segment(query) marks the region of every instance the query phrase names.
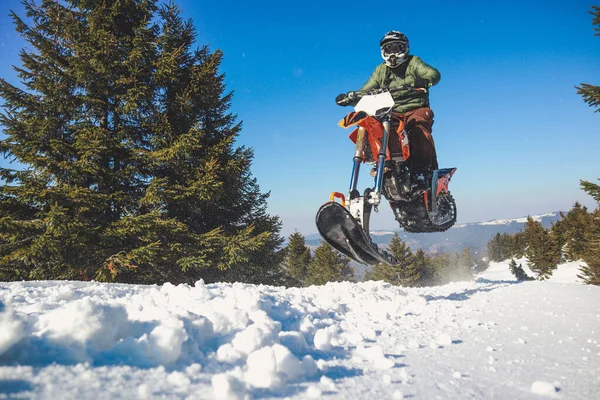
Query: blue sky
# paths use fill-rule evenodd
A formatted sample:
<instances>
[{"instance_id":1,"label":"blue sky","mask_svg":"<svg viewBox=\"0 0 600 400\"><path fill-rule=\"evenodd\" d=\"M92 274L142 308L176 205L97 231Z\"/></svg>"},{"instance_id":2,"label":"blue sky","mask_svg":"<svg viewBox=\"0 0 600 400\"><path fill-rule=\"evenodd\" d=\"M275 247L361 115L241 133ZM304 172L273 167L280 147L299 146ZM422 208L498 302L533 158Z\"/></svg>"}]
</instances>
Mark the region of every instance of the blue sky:
<instances>
[{"instance_id":1,"label":"blue sky","mask_svg":"<svg viewBox=\"0 0 600 400\"><path fill-rule=\"evenodd\" d=\"M600 84L600 37L594 35L590 2L577 0L553 1L441 1L418 2L386 1L375 3L360 1L290 1L177 0L185 16L195 22L198 43L224 52L222 68L228 89L235 92L231 110L244 123L238 144L252 147L256 155L251 169L263 191L270 191L269 213L281 216L284 236L296 230L306 234L315 233L314 214L332 191L347 192L350 177L353 148L346 131L336 124L351 109L338 107L333 100L337 94L360 88L381 61L378 41L389 30L402 30L410 40L411 52L441 71L442 81L430 91L431 104L435 114L434 134L440 167L458 167L450 187L458 205L458 222L474 222L570 209L576 200L593 209L596 204L579 188L579 178L596 182L600 174L600 115L584 103L573 87L581 83ZM0 76L15 81L10 65L19 64L18 51L23 46L8 17L8 9L23 10L18 0L4 0L0 6ZM379 214L373 217L371 229L395 229L397 225L388 206L383 203ZM372 184L364 168L361 189Z\"/></svg>"}]
</instances>

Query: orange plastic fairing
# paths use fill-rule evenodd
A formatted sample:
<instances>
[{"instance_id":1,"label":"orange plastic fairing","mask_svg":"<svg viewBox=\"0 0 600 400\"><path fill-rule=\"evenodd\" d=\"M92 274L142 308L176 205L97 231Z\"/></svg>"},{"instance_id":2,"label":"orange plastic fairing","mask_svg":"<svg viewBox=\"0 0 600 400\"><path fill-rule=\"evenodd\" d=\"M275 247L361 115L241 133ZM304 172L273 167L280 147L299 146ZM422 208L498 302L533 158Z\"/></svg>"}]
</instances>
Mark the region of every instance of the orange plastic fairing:
<instances>
[{"instance_id":1,"label":"orange plastic fairing","mask_svg":"<svg viewBox=\"0 0 600 400\"><path fill-rule=\"evenodd\" d=\"M374 118L361 111L362 112L350 112L339 124L340 126L345 127L356 125L365 128L368 136L368 139L372 154L372 159L376 160L382 146L383 130L382 124ZM356 144L358 133L358 127L348 137ZM386 159L390 159L389 148L386 151ZM363 153L363 162L365 157Z\"/></svg>"},{"instance_id":2,"label":"orange plastic fairing","mask_svg":"<svg viewBox=\"0 0 600 400\"><path fill-rule=\"evenodd\" d=\"M448 174L443 176L438 179L437 186L436 195L440 194L442 192L450 193L448 188L451 175L452 174Z\"/></svg>"},{"instance_id":3,"label":"orange plastic fairing","mask_svg":"<svg viewBox=\"0 0 600 400\"><path fill-rule=\"evenodd\" d=\"M340 120L338 124L340 127L345 128L357 124L361 121L366 118L368 118L368 114L366 112L362 111L356 112L357 111L352 111L345 116L344 119Z\"/></svg>"}]
</instances>

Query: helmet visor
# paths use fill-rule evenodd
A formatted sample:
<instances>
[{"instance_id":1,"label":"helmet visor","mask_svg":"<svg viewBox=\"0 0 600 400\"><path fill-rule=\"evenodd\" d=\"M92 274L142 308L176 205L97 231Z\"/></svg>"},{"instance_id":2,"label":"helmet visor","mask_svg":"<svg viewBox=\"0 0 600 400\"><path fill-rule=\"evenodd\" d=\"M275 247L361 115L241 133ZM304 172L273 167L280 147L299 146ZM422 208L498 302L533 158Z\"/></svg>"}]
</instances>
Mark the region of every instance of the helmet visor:
<instances>
[{"instance_id":1,"label":"helmet visor","mask_svg":"<svg viewBox=\"0 0 600 400\"><path fill-rule=\"evenodd\" d=\"M401 42L392 42L386 44L382 47L382 51L384 55L403 53L405 52L406 48L405 44Z\"/></svg>"}]
</instances>

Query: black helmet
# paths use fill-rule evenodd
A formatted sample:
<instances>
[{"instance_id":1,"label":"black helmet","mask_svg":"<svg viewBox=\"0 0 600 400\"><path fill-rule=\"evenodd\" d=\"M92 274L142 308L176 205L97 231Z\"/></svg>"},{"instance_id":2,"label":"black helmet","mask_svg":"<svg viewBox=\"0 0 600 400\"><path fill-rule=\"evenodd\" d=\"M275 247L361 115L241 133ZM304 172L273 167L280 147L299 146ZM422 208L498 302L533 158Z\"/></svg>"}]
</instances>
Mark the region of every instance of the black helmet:
<instances>
[{"instance_id":1,"label":"black helmet","mask_svg":"<svg viewBox=\"0 0 600 400\"><path fill-rule=\"evenodd\" d=\"M381 54L387 66L394 68L398 66L407 60L409 52L409 42L406 36L402 32L396 31L390 31L384 35L384 36L380 41Z\"/></svg>"}]
</instances>

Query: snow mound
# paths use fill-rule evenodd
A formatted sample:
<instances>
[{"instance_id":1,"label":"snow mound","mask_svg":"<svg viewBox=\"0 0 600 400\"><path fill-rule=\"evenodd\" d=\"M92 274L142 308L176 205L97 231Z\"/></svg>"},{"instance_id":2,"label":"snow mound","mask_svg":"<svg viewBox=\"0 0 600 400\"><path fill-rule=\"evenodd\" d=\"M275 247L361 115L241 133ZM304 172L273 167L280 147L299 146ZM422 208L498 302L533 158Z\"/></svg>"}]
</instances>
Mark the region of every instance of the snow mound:
<instances>
[{"instance_id":1,"label":"snow mound","mask_svg":"<svg viewBox=\"0 0 600 400\"><path fill-rule=\"evenodd\" d=\"M587 264L582 260L575 261L563 263L558 265L556 270L554 270L552 276L545 282L560 283L575 283L582 284L583 280L576 275L581 274L580 267ZM516 277L511 273L508 265L511 260L506 260L502 262L490 262L488 269L479 275L479 277L494 280L516 281ZM536 275L529 267L527 258L523 257L524 258L515 258L516 265L521 265L526 274L531 277L536 277Z\"/></svg>"},{"instance_id":2,"label":"snow mound","mask_svg":"<svg viewBox=\"0 0 600 400\"><path fill-rule=\"evenodd\" d=\"M382 282L336 283L299 289L241 284L209 284L152 286L74 282L26 282L0 283L0 398L125 398L195 398L246 399L259 397L309 398L448 398L523 397L523 391L532 395L591 398L598 382L595 372L600 368L599 320L600 288L566 282L573 273L566 272L555 282L518 282L511 278L507 263L495 263L476 280L428 288L399 288Z\"/></svg>"}]
</instances>

